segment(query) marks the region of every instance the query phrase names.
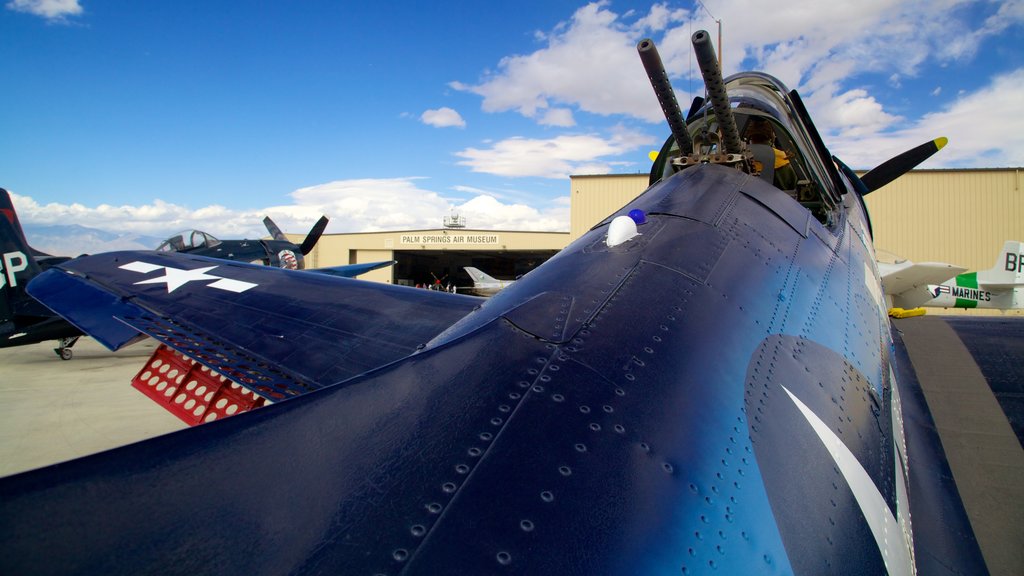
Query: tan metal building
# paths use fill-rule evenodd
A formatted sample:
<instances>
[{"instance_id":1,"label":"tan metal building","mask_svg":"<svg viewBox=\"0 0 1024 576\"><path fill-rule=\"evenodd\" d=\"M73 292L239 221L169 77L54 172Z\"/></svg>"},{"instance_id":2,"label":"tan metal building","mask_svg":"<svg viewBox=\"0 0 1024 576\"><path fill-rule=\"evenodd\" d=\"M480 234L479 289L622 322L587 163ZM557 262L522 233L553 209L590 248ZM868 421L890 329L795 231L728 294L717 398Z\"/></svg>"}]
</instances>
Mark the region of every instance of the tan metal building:
<instances>
[{"instance_id":1,"label":"tan metal building","mask_svg":"<svg viewBox=\"0 0 1024 576\"><path fill-rule=\"evenodd\" d=\"M1022 188L1022 169L976 169L972 170L919 170L913 171L867 197L866 202L872 218L876 250L883 251L914 261L933 261L953 263L974 270L991 269L1005 240L1024 240L1024 192Z\"/></svg>"},{"instance_id":2,"label":"tan metal building","mask_svg":"<svg viewBox=\"0 0 1024 576\"><path fill-rule=\"evenodd\" d=\"M446 229L340 234L325 234L307 259L311 266L319 267L397 259L396 266L367 273L363 279L410 285L433 283L435 277L462 286L469 282L461 268L470 264L501 279L512 279L538 265L648 188L648 174L584 175L570 177L571 208L569 233ZM1024 240L1024 168L984 169L914 170L865 198L873 223L876 250L882 260L903 259L952 263L974 271L992 268L1005 240Z\"/></svg>"},{"instance_id":3,"label":"tan metal building","mask_svg":"<svg viewBox=\"0 0 1024 576\"><path fill-rule=\"evenodd\" d=\"M451 228L438 229L337 234L325 234L306 258L309 267L322 267L395 260L394 266L372 271L359 277L366 280L412 286L433 284L437 281L446 286L466 287L472 282L462 269L465 266L474 266L497 278L511 280L531 270L551 257L568 244L569 233L563 232L535 232L482 230ZM301 241L301 235L289 236L294 241Z\"/></svg>"},{"instance_id":4,"label":"tan metal building","mask_svg":"<svg viewBox=\"0 0 1024 576\"><path fill-rule=\"evenodd\" d=\"M872 221L875 245L880 260L887 261L906 259L917 262L946 262L964 267L971 271L986 270L993 267L1006 240L1024 240L1024 168L1001 168L997 169L966 169L914 170L865 198ZM572 176L571 181L571 238L575 238L646 189L648 174L603 176Z\"/></svg>"},{"instance_id":5,"label":"tan metal building","mask_svg":"<svg viewBox=\"0 0 1024 576\"><path fill-rule=\"evenodd\" d=\"M590 175L571 176L570 181L571 194L570 205L570 236L572 240L580 237L594 225L622 207L648 188L649 174L642 174L604 175Z\"/></svg>"},{"instance_id":6,"label":"tan metal building","mask_svg":"<svg viewBox=\"0 0 1024 576\"><path fill-rule=\"evenodd\" d=\"M1005 240L1024 240L1024 168L993 169L914 170L865 198L872 221L876 249L882 254L889 253L902 259L953 263L974 270L991 269ZM648 178L647 174L601 176L572 176L571 181L571 238L575 238L646 189Z\"/></svg>"}]
</instances>

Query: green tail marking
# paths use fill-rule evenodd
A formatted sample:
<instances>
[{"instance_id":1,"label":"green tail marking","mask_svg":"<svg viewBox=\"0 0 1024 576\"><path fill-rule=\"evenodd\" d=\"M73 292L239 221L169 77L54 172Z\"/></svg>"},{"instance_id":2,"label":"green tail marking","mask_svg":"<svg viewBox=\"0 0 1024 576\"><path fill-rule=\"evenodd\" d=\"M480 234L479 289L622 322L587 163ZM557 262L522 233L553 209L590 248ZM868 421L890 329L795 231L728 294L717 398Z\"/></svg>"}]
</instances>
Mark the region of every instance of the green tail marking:
<instances>
[{"instance_id":1,"label":"green tail marking","mask_svg":"<svg viewBox=\"0 0 1024 576\"><path fill-rule=\"evenodd\" d=\"M956 278L956 286L960 287L978 289L977 272L972 272L959 275ZM976 308L978 303L974 300L957 298L955 304L955 308Z\"/></svg>"}]
</instances>

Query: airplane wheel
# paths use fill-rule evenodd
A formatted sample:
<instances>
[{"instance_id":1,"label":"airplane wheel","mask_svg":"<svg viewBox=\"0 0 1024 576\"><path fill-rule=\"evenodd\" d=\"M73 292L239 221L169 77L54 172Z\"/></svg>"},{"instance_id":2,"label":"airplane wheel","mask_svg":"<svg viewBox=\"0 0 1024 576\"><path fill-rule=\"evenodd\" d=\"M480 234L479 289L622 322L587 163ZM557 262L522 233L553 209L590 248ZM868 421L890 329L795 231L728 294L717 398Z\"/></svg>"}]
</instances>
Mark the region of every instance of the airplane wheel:
<instances>
[{"instance_id":1,"label":"airplane wheel","mask_svg":"<svg viewBox=\"0 0 1024 576\"><path fill-rule=\"evenodd\" d=\"M57 353L62 360L70 360L73 356L73 351L68 348L62 348L56 350Z\"/></svg>"}]
</instances>

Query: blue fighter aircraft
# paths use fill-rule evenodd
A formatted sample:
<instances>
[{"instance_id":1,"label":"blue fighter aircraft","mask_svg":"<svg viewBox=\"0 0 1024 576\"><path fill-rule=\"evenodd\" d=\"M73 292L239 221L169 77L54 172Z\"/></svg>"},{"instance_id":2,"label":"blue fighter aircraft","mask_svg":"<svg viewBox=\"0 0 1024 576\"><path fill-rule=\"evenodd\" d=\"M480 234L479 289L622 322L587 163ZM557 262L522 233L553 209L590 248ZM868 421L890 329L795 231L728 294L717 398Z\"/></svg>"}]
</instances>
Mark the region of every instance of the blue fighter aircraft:
<instances>
[{"instance_id":1,"label":"blue fighter aircraft","mask_svg":"<svg viewBox=\"0 0 1024 576\"><path fill-rule=\"evenodd\" d=\"M0 573L431 574L978 574L987 571L912 368L886 313L862 196L909 169L939 148L932 143L887 163L865 180L833 161L796 93L765 73L740 73L723 82L705 31L692 38L711 98L683 118L651 41L638 46L673 132L653 168L650 189L490 300L169 253L120 252L77 259L34 279L30 293L113 349L141 330L272 401L267 407L122 448L0 479ZM774 142L751 145L743 136L754 119L771 126ZM773 149L781 151L792 172L780 181Z\"/></svg>"},{"instance_id":2,"label":"blue fighter aircraft","mask_svg":"<svg viewBox=\"0 0 1024 576\"><path fill-rule=\"evenodd\" d=\"M61 359L68 360L73 356L72 347L83 334L80 330L44 306L25 292L29 281L43 270L67 261L69 257L55 256L36 250L28 244L8 191L0 187L0 348L26 345L55 339L59 345L53 350Z\"/></svg>"},{"instance_id":3,"label":"blue fighter aircraft","mask_svg":"<svg viewBox=\"0 0 1024 576\"><path fill-rule=\"evenodd\" d=\"M30 280L41 272L72 259L67 256L54 256L35 249L28 244L8 191L0 187L0 348L27 345L55 339L58 344L54 351L62 360L70 360L73 356L72 348L82 335L82 331L26 293L26 287ZM267 255L274 250L283 255L289 252L289 244L298 253L297 258L291 258L295 268L304 268L302 255L309 252L305 247L314 245L327 222L326 218L321 219L301 247L292 245L268 217L264 221L275 240L268 241L231 241L221 242L202 232L195 231L207 241L211 256L217 258L232 258L246 261L251 258L257 263L262 262L255 251ZM317 273L352 278L373 270L393 265L394 261L380 261L314 269ZM234 252L216 252L218 243L234 248ZM263 259L265 265L280 265L280 260ZM256 248L238 248L239 244L254 244ZM167 252L166 242L160 246Z\"/></svg>"},{"instance_id":4,"label":"blue fighter aircraft","mask_svg":"<svg viewBox=\"0 0 1024 576\"><path fill-rule=\"evenodd\" d=\"M305 269L305 255L313 250L329 221L326 216L322 216L315 224L301 244L296 244L290 241L268 215L264 220L264 224L271 236L270 240L222 240L200 230L188 230L175 234L158 245L157 251L166 252L178 252L224 259L255 263L289 269Z\"/></svg>"}]
</instances>

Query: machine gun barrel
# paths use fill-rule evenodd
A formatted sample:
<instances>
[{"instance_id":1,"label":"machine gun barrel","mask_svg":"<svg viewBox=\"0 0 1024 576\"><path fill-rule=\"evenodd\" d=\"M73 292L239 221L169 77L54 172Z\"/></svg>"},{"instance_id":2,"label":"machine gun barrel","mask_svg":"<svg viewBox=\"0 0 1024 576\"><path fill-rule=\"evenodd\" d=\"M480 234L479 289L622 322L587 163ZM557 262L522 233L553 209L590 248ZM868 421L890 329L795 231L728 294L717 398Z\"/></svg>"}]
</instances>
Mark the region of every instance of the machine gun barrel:
<instances>
[{"instance_id":1,"label":"machine gun barrel","mask_svg":"<svg viewBox=\"0 0 1024 576\"><path fill-rule=\"evenodd\" d=\"M727 93L719 64L708 31L700 30L692 35L691 39L697 61L703 77L722 135L725 152L732 153L740 153L742 146L735 119L732 113Z\"/></svg>"},{"instance_id":2,"label":"machine gun barrel","mask_svg":"<svg viewBox=\"0 0 1024 576\"><path fill-rule=\"evenodd\" d=\"M689 155L693 150L693 144L689 136L683 115L654 42L649 38L638 42L637 49L640 57L672 133L683 155Z\"/></svg>"}]
</instances>

